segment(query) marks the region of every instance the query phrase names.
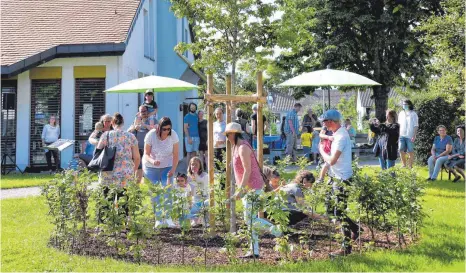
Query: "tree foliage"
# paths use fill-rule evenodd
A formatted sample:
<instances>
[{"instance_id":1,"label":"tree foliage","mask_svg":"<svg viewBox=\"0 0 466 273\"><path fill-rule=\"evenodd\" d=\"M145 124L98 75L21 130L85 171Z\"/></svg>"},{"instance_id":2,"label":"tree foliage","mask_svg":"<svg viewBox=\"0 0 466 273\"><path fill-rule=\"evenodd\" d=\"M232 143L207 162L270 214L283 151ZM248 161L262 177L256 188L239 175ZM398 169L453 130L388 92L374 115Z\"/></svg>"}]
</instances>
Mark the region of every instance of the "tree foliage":
<instances>
[{"instance_id":1,"label":"tree foliage","mask_svg":"<svg viewBox=\"0 0 466 273\"><path fill-rule=\"evenodd\" d=\"M276 23L271 18L276 8L275 3L265 3L261 1L249 0L240 1L236 0L171 0L172 10L177 17L186 17L192 27L194 38L190 44L182 43L178 44L175 50L182 52L189 49L196 56L202 56L196 59L194 65L195 67L212 71L231 71L233 92L234 93L236 66L239 61L247 61L261 63L264 58L272 54L272 46L274 42L274 31Z\"/></svg>"},{"instance_id":2,"label":"tree foliage","mask_svg":"<svg viewBox=\"0 0 466 273\"><path fill-rule=\"evenodd\" d=\"M374 88L374 96L376 107L376 116L383 121L387 106L390 87L402 84L408 84L414 88L421 88L425 82L425 66L429 57L428 47L420 40L422 32L414 30L417 24L427 18L431 12L439 10L438 1L431 0L417 1L348 0L344 1L320 0L282 0L280 6L284 13L281 27L277 35L280 39L280 43L286 50L278 60L278 64L285 69L297 73L325 68L329 65L336 69L345 69L369 77L383 85ZM295 22L296 17L299 22L305 22L303 25Z\"/></svg>"},{"instance_id":3,"label":"tree foliage","mask_svg":"<svg viewBox=\"0 0 466 273\"><path fill-rule=\"evenodd\" d=\"M441 1L443 13L439 14L433 14L419 26L419 30L425 32L423 41L431 47L432 51L432 57L428 68L433 77L428 81L427 93L417 97L422 100L434 99L438 97L444 98L447 102L452 103L458 102L463 104L462 108L464 109L464 91L466 71L464 67L465 55L465 17L464 15L465 5L464 1L458 0Z\"/></svg>"}]
</instances>

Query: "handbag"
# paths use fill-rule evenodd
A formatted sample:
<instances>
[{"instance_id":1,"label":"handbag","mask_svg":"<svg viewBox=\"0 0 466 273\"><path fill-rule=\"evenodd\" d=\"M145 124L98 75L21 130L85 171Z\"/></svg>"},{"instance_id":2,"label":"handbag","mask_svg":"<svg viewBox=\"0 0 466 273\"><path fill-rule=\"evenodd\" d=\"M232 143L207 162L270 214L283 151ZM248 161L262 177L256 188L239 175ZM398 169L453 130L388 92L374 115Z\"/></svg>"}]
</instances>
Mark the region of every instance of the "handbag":
<instances>
[{"instance_id":1,"label":"handbag","mask_svg":"<svg viewBox=\"0 0 466 273\"><path fill-rule=\"evenodd\" d=\"M114 163L116 152L116 147L109 147L109 131L107 134L107 144L104 148L100 149L95 149L93 154L93 158L92 159L87 166L88 170L95 172L102 171L112 171L114 167Z\"/></svg>"}]
</instances>

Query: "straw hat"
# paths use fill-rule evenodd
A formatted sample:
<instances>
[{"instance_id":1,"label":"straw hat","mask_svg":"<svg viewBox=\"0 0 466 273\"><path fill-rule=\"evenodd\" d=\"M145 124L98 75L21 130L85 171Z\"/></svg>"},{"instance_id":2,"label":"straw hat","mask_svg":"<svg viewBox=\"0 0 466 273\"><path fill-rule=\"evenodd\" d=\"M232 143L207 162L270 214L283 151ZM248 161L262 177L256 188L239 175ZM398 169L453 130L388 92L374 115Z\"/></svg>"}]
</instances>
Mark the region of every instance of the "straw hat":
<instances>
[{"instance_id":1,"label":"straw hat","mask_svg":"<svg viewBox=\"0 0 466 273\"><path fill-rule=\"evenodd\" d=\"M231 122L227 124L226 127L224 134L226 135L228 133L243 133L242 128L241 130L241 125L235 122Z\"/></svg>"}]
</instances>

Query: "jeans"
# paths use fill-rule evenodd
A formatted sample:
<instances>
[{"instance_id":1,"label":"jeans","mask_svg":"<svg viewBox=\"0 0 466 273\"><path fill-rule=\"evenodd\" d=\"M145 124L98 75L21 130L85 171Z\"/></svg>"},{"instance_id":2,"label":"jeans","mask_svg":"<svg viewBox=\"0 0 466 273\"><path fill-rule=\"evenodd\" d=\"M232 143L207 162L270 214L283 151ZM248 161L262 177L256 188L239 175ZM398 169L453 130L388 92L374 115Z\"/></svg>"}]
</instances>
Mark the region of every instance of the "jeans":
<instances>
[{"instance_id":1,"label":"jeans","mask_svg":"<svg viewBox=\"0 0 466 273\"><path fill-rule=\"evenodd\" d=\"M203 208L208 208L209 206L209 200L204 200L206 201L202 201L193 203L193 205L189 213L186 218L190 220L199 218L199 213L202 209ZM207 224L209 222L208 213L204 212L204 220Z\"/></svg>"},{"instance_id":2,"label":"jeans","mask_svg":"<svg viewBox=\"0 0 466 273\"><path fill-rule=\"evenodd\" d=\"M335 216L341 223L341 230L343 237L342 248L347 254L351 253L352 248L351 243L351 232L358 233L359 227L353 220L348 217L346 213L347 205L348 194L343 184L348 185L351 183L351 178L348 180L339 180L331 178L328 185L332 185L331 192L326 199L326 206L327 214ZM329 197L332 198L334 203L332 207Z\"/></svg>"},{"instance_id":3,"label":"jeans","mask_svg":"<svg viewBox=\"0 0 466 273\"><path fill-rule=\"evenodd\" d=\"M448 156L444 156L437 158L434 165L433 158L433 156L430 156L428 160L429 177L434 180L438 178L437 177L441 170L442 165L448 160Z\"/></svg>"},{"instance_id":4,"label":"jeans","mask_svg":"<svg viewBox=\"0 0 466 273\"><path fill-rule=\"evenodd\" d=\"M252 208L252 202L248 201L247 197L245 195L242 199L241 198L244 210L243 215L244 213L244 219L249 229L252 221L253 228L252 233L252 242L250 242L251 249L253 254L259 255L259 241L257 232L256 228L263 229L270 229L275 226L266 220L261 218L258 218L257 213L257 207L254 213L251 214ZM261 195L263 192L263 190L255 190L255 195Z\"/></svg>"},{"instance_id":5,"label":"jeans","mask_svg":"<svg viewBox=\"0 0 466 273\"><path fill-rule=\"evenodd\" d=\"M297 148L297 135L292 133L286 133L286 147L285 154L291 157L294 162L296 160Z\"/></svg>"},{"instance_id":6,"label":"jeans","mask_svg":"<svg viewBox=\"0 0 466 273\"><path fill-rule=\"evenodd\" d=\"M379 155L379 162L382 169L383 170L388 169L395 166L395 160L385 159L381 156L383 155Z\"/></svg>"},{"instance_id":7,"label":"jeans","mask_svg":"<svg viewBox=\"0 0 466 273\"><path fill-rule=\"evenodd\" d=\"M303 156L309 160L311 159L311 147L307 146L303 146L303 152L306 154Z\"/></svg>"},{"instance_id":8,"label":"jeans","mask_svg":"<svg viewBox=\"0 0 466 273\"><path fill-rule=\"evenodd\" d=\"M151 181L152 184L160 184L165 187L168 181L168 173L172 167L160 168L154 168L143 166L144 176ZM155 203L155 214L157 217L157 219L160 219L162 215L161 209L162 205L169 214L171 210L171 200L169 200L169 188L164 195L165 204L160 204L160 196L157 196L151 199L154 205Z\"/></svg>"}]
</instances>

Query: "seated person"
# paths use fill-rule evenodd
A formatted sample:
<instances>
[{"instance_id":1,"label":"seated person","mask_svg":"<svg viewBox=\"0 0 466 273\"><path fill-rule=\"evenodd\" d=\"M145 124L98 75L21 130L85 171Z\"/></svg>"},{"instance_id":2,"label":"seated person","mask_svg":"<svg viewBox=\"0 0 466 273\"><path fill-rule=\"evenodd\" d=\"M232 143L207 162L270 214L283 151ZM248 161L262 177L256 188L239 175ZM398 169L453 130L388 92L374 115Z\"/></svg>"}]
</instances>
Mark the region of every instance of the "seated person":
<instances>
[{"instance_id":1,"label":"seated person","mask_svg":"<svg viewBox=\"0 0 466 273\"><path fill-rule=\"evenodd\" d=\"M436 181L437 177L441 170L441 166L448 160L448 156L452 149L452 144L453 142L451 137L447 133L446 127L443 125L438 125L437 130L439 135L435 137L432 147L431 151L431 155L428 160L429 177L426 179L429 181Z\"/></svg>"},{"instance_id":2,"label":"seated person","mask_svg":"<svg viewBox=\"0 0 466 273\"><path fill-rule=\"evenodd\" d=\"M312 173L308 171L301 171L295 178L292 183L273 189L285 192L287 199L287 207L283 209L289 212L289 225L294 225L297 223L310 216L312 218L317 220L322 219L322 216L314 212L309 208L305 208L303 211L304 203L304 198L303 189L311 189L315 179ZM268 213L265 213L266 218Z\"/></svg>"},{"instance_id":3,"label":"seated person","mask_svg":"<svg viewBox=\"0 0 466 273\"><path fill-rule=\"evenodd\" d=\"M91 144L89 140L85 141L87 142L84 142L80 150L85 152L79 154L75 154L75 158L79 158L80 160L79 165L84 167L87 166L92 159L95 148L95 145ZM94 132L92 133L96 139L99 139L103 132L103 127L104 129L103 123L99 122L96 122Z\"/></svg>"},{"instance_id":4,"label":"seated person","mask_svg":"<svg viewBox=\"0 0 466 273\"><path fill-rule=\"evenodd\" d=\"M448 156L448 160L444 164L447 169L455 176L453 182L457 182L462 176L465 180L464 168L465 158L465 142L464 144L465 136L465 132L464 127L459 126L455 129L458 137L454 140L452 154ZM461 174L460 177L457 172Z\"/></svg>"}]
</instances>

